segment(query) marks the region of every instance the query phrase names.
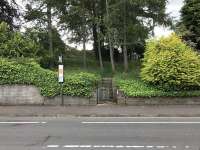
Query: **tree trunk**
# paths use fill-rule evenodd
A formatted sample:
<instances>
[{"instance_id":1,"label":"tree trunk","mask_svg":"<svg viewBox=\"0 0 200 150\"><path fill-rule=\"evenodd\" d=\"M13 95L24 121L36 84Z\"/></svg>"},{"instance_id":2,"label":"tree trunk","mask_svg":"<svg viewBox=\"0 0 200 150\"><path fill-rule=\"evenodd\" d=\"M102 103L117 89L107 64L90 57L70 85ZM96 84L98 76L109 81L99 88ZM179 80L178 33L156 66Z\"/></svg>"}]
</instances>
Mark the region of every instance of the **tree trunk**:
<instances>
[{"instance_id":1,"label":"tree trunk","mask_svg":"<svg viewBox=\"0 0 200 150\"><path fill-rule=\"evenodd\" d=\"M99 59L98 52L98 38L97 25L95 20L93 20L92 28L93 36L93 49L95 53L95 56L97 60ZM96 9L96 5L97 5L95 1L92 1L92 12L93 18L96 18L97 16Z\"/></svg>"},{"instance_id":2,"label":"tree trunk","mask_svg":"<svg viewBox=\"0 0 200 150\"><path fill-rule=\"evenodd\" d=\"M109 44L110 58L112 69L113 74L115 71L115 66L113 52L111 38L109 28L111 27L108 27L108 36ZM106 5L107 19L109 19L109 7L108 0L106 0Z\"/></svg>"},{"instance_id":3,"label":"tree trunk","mask_svg":"<svg viewBox=\"0 0 200 150\"><path fill-rule=\"evenodd\" d=\"M95 54L96 59L98 60L99 59L98 52L98 38L97 27L95 23L94 23L92 28L93 36L93 47Z\"/></svg>"},{"instance_id":4,"label":"tree trunk","mask_svg":"<svg viewBox=\"0 0 200 150\"><path fill-rule=\"evenodd\" d=\"M98 37L98 50L99 62L101 70L102 72L104 70L102 58L101 51L101 40L99 35ZM100 29L98 25L98 27L100 33Z\"/></svg>"},{"instance_id":5,"label":"tree trunk","mask_svg":"<svg viewBox=\"0 0 200 150\"><path fill-rule=\"evenodd\" d=\"M52 37L53 39L52 30L52 18L51 5L49 4L47 4L47 13L48 27L48 35L49 49L50 57L52 58L54 56L53 47L53 41ZM50 67L53 67L53 62L50 62Z\"/></svg>"},{"instance_id":6,"label":"tree trunk","mask_svg":"<svg viewBox=\"0 0 200 150\"><path fill-rule=\"evenodd\" d=\"M83 64L85 70L87 68L86 63L86 38L84 34L83 41Z\"/></svg>"},{"instance_id":7,"label":"tree trunk","mask_svg":"<svg viewBox=\"0 0 200 150\"><path fill-rule=\"evenodd\" d=\"M152 36L155 37L155 30L154 32L155 29L155 25L156 27L155 22L155 20L153 18L153 21L152 32Z\"/></svg>"},{"instance_id":8,"label":"tree trunk","mask_svg":"<svg viewBox=\"0 0 200 150\"><path fill-rule=\"evenodd\" d=\"M128 63L127 48L127 43L126 45L127 41L126 28L126 23L127 25L126 20L126 0L124 2L124 44L123 49L124 63L124 72L128 72Z\"/></svg>"}]
</instances>

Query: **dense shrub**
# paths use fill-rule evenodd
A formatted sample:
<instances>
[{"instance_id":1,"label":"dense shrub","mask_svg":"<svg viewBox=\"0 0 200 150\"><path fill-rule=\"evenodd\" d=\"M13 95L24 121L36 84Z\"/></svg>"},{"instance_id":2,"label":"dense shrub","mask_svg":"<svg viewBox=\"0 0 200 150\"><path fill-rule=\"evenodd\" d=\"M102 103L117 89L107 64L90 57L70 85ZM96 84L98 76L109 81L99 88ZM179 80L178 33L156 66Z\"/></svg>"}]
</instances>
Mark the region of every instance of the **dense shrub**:
<instances>
[{"instance_id":1,"label":"dense shrub","mask_svg":"<svg viewBox=\"0 0 200 150\"><path fill-rule=\"evenodd\" d=\"M193 49L189 47L184 43L183 43L179 37L174 34L172 34L172 35L166 38L162 38L158 40L153 40L147 43L146 50L145 54L144 55L143 66L141 70L141 76L143 80L154 85L157 85L163 87L164 89L171 90L179 90L198 89L200 86L200 58L197 52L193 51Z\"/></svg>"},{"instance_id":2,"label":"dense shrub","mask_svg":"<svg viewBox=\"0 0 200 150\"><path fill-rule=\"evenodd\" d=\"M41 94L44 96L52 97L60 94L60 86L58 82L57 75L55 72L41 68L38 64L31 60L27 61L23 60L19 61L13 61L5 59L1 59L0 62L0 85L10 84L9 85L17 84L34 85L41 89ZM65 78L65 82L63 86L63 93L64 95L75 96L84 96L88 97L92 95L91 94L95 86L95 84L98 79L99 78L95 75L90 73L72 73L74 74L67 75Z\"/></svg>"}]
</instances>

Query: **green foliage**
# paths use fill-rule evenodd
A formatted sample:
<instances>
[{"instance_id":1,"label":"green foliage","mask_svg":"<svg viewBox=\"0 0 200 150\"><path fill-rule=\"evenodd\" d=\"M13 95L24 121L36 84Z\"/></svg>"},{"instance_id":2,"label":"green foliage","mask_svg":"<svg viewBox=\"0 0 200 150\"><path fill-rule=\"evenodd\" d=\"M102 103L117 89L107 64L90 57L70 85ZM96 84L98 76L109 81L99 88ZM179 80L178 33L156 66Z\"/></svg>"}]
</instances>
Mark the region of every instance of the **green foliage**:
<instances>
[{"instance_id":1,"label":"green foliage","mask_svg":"<svg viewBox=\"0 0 200 150\"><path fill-rule=\"evenodd\" d=\"M153 40L147 43L145 55L144 54L143 66L141 70L141 76L144 81L154 85L159 86L165 89L170 90L181 90L198 89L200 86L200 56L184 43L183 43L179 37L174 34L172 34L172 35L166 38L162 38L158 40Z\"/></svg>"},{"instance_id":2,"label":"green foliage","mask_svg":"<svg viewBox=\"0 0 200 150\"><path fill-rule=\"evenodd\" d=\"M3 22L5 22L11 26L11 28L16 28L17 26L15 25L17 25L15 21L14 23L14 20L19 19L19 12L18 8L19 8L15 1L16 0L9 0L11 1L5 0L1 0L0 3L0 23Z\"/></svg>"},{"instance_id":3,"label":"green foliage","mask_svg":"<svg viewBox=\"0 0 200 150\"><path fill-rule=\"evenodd\" d=\"M168 91L161 89L156 86L154 86L142 81L139 77L139 72L138 63L135 63L133 69L134 67L133 71L128 74L123 74L117 75L116 74L114 79L116 86L126 95L124 96L133 97L187 97L200 96L200 91L198 90L190 90L184 91L186 90L178 91Z\"/></svg>"},{"instance_id":4,"label":"green foliage","mask_svg":"<svg viewBox=\"0 0 200 150\"><path fill-rule=\"evenodd\" d=\"M182 7L181 12L181 21L178 23L177 28L178 33L182 35L184 40L188 42L187 43L199 50L200 50L200 27L199 29L200 23L200 1L198 0L185 0L184 6Z\"/></svg>"},{"instance_id":5,"label":"green foliage","mask_svg":"<svg viewBox=\"0 0 200 150\"><path fill-rule=\"evenodd\" d=\"M58 56L61 54L65 55L65 44L61 38L61 37L58 31L54 28L52 30L52 34L53 46L54 56L51 56L49 50L48 32L47 30L38 28L30 28L26 30L25 35L29 38L33 40L38 45L39 49L36 54L40 61L39 61L42 67L47 68L49 68L52 63L54 67L57 66Z\"/></svg>"},{"instance_id":6,"label":"green foliage","mask_svg":"<svg viewBox=\"0 0 200 150\"><path fill-rule=\"evenodd\" d=\"M124 94L129 97L187 97L200 96L200 92L199 90L187 91L167 91L160 89L159 89L154 86L148 84L140 80L132 79L116 79L116 81L115 81L120 90L123 91Z\"/></svg>"},{"instance_id":7,"label":"green foliage","mask_svg":"<svg viewBox=\"0 0 200 150\"><path fill-rule=\"evenodd\" d=\"M34 85L41 89L41 93L43 96L52 97L60 94L60 86L58 82L57 75L55 72L41 68L35 61L31 60L27 61L27 60L16 61L12 60L1 59L0 62L0 85L10 84L9 85L17 84ZM64 95L75 96L83 96L90 97L93 90L98 79L99 78L95 75L90 73L86 73L80 72L82 73L76 73L70 74L65 76L65 82L63 86L63 93Z\"/></svg>"},{"instance_id":8,"label":"green foliage","mask_svg":"<svg viewBox=\"0 0 200 150\"><path fill-rule=\"evenodd\" d=\"M36 53L37 53L38 47L34 41L27 37L23 35L19 32L15 32L11 31L10 30L9 26L5 23L1 23L0 26L0 56L3 57L10 58L27 57L35 57Z\"/></svg>"}]
</instances>

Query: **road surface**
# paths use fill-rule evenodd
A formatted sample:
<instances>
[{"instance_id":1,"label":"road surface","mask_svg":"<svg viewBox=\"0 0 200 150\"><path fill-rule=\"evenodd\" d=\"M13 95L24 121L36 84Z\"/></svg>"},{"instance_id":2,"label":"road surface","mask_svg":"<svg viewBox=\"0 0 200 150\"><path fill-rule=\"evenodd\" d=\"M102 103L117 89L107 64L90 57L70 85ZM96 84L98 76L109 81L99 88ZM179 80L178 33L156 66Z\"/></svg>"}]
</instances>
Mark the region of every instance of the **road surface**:
<instances>
[{"instance_id":1,"label":"road surface","mask_svg":"<svg viewBox=\"0 0 200 150\"><path fill-rule=\"evenodd\" d=\"M92 118L70 117L56 118L52 117L50 118L0 118L0 150L111 150L115 149L124 150L174 150L200 150L200 118L128 118Z\"/></svg>"}]
</instances>

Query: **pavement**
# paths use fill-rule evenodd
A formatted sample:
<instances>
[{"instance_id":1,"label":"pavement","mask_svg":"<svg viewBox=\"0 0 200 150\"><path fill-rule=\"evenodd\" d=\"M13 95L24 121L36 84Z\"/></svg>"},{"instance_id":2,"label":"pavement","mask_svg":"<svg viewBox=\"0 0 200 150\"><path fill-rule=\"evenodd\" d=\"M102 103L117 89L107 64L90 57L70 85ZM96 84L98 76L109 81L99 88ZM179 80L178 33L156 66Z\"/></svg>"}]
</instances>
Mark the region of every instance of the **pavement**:
<instances>
[{"instance_id":1,"label":"pavement","mask_svg":"<svg viewBox=\"0 0 200 150\"><path fill-rule=\"evenodd\" d=\"M64 107L58 106L0 106L0 116L15 117L29 117L33 116L50 117L63 117L74 116L95 117L148 117L200 117L200 105L178 105L156 106L125 106L106 104L102 104L104 105L90 106L68 106Z\"/></svg>"},{"instance_id":2,"label":"pavement","mask_svg":"<svg viewBox=\"0 0 200 150\"><path fill-rule=\"evenodd\" d=\"M0 150L112 150L116 149L121 150L200 150L200 118L194 117L189 118L187 117L142 117L0 117Z\"/></svg>"}]
</instances>

